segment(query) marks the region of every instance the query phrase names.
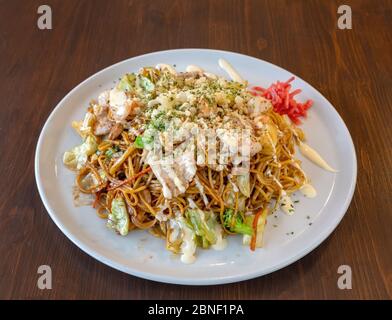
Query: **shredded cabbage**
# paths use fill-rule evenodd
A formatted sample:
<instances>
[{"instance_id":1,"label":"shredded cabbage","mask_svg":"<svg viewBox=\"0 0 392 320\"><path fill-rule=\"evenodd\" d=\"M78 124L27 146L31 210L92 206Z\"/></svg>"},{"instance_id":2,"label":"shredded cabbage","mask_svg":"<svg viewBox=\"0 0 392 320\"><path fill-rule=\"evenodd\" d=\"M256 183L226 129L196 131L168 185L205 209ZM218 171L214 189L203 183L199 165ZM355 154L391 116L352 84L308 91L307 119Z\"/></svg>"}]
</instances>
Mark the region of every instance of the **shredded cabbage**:
<instances>
[{"instance_id":1,"label":"shredded cabbage","mask_svg":"<svg viewBox=\"0 0 392 320\"><path fill-rule=\"evenodd\" d=\"M72 122L72 126L76 131L82 138L86 138L89 135L93 134L93 127L96 121L96 117L93 113L89 112L87 112L83 121L74 121Z\"/></svg>"},{"instance_id":2,"label":"shredded cabbage","mask_svg":"<svg viewBox=\"0 0 392 320\"><path fill-rule=\"evenodd\" d=\"M69 151L66 151L63 156L63 163L69 168L74 170L78 170L82 168L85 164L89 156L95 153L97 149L98 145L95 136L89 135L81 145L75 147Z\"/></svg>"},{"instance_id":3,"label":"shredded cabbage","mask_svg":"<svg viewBox=\"0 0 392 320\"><path fill-rule=\"evenodd\" d=\"M237 185L242 194L247 198L251 197L250 196L250 180L249 173L241 175L239 175L237 177Z\"/></svg>"},{"instance_id":4,"label":"shredded cabbage","mask_svg":"<svg viewBox=\"0 0 392 320\"><path fill-rule=\"evenodd\" d=\"M113 200L111 206L111 212L108 217L108 219L107 226L117 231L120 235L124 236L128 234L130 221L125 202L121 196L119 196L114 199Z\"/></svg>"},{"instance_id":5,"label":"shredded cabbage","mask_svg":"<svg viewBox=\"0 0 392 320\"><path fill-rule=\"evenodd\" d=\"M197 208L192 209L188 209L185 214L188 222L191 225L197 236L197 241L200 246L204 248L208 248L211 245L215 244L217 241L216 229L215 227L218 222L214 213L210 212L205 212Z\"/></svg>"},{"instance_id":6,"label":"shredded cabbage","mask_svg":"<svg viewBox=\"0 0 392 320\"><path fill-rule=\"evenodd\" d=\"M122 91L126 91L127 92L132 90L135 86L136 79L136 75L133 73L129 74L125 74L121 79L117 86L118 89Z\"/></svg>"},{"instance_id":7,"label":"shredded cabbage","mask_svg":"<svg viewBox=\"0 0 392 320\"><path fill-rule=\"evenodd\" d=\"M168 222L168 226L166 248L175 253L181 253L181 260L185 263L192 263L195 259L195 255L197 246L204 248L212 247L217 250L223 249L226 245L226 241L222 227L218 223L216 214L212 212L207 212L203 211L198 208L187 209L185 214L185 218L181 216L172 219Z\"/></svg>"}]
</instances>

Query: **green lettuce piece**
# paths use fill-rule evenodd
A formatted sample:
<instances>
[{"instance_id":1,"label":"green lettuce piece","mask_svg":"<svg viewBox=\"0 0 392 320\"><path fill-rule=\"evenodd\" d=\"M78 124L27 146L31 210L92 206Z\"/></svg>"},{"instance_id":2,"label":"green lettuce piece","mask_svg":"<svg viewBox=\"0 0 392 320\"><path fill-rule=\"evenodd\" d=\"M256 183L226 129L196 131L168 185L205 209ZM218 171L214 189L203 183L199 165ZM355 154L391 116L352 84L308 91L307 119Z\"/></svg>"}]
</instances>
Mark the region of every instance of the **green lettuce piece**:
<instances>
[{"instance_id":1,"label":"green lettuce piece","mask_svg":"<svg viewBox=\"0 0 392 320\"><path fill-rule=\"evenodd\" d=\"M69 168L74 170L78 170L82 168L86 163L89 156L95 153L98 147L97 141L94 135L89 135L81 145L74 147L71 151L66 151L63 156L63 163Z\"/></svg>"},{"instance_id":2,"label":"green lettuce piece","mask_svg":"<svg viewBox=\"0 0 392 320\"><path fill-rule=\"evenodd\" d=\"M250 196L250 178L249 173L246 174L237 176L237 185L242 194L247 198L251 197Z\"/></svg>"},{"instance_id":3,"label":"green lettuce piece","mask_svg":"<svg viewBox=\"0 0 392 320\"><path fill-rule=\"evenodd\" d=\"M138 75L136 82L136 85L144 91L150 92L154 91L155 87L154 83L149 79L146 77Z\"/></svg>"},{"instance_id":4,"label":"green lettuce piece","mask_svg":"<svg viewBox=\"0 0 392 320\"><path fill-rule=\"evenodd\" d=\"M124 236L128 234L130 221L125 202L121 196L119 196L114 199L113 200L111 206L111 212L108 217L108 219L107 226L117 231L120 235Z\"/></svg>"},{"instance_id":5,"label":"green lettuce piece","mask_svg":"<svg viewBox=\"0 0 392 320\"><path fill-rule=\"evenodd\" d=\"M134 145L136 148L143 149L144 147L143 137L141 136L139 136L135 139L134 144Z\"/></svg>"},{"instance_id":6,"label":"green lettuce piece","mask_svg":"<svg viewBox=\"0 0 392 320\"><path fill-rule=\"evenodd\" d=\"M253 234L253 230L252 226L245 221L244 220L239 212L235 215L234 214L234 210L232 209L225 209L223 216L223 220L225 228L231 232L249 235L251 236Z\"/></svg>"},{"instance_id":7,"label":"green lettuce piece","mask_svg":"<svg viewBox=\"0 0 392 320\"><path fill-rule=\"evenodd\" d=\"M217 223L216 216L211 212L205 212L197 208L193 209L188 209L185 214L188 222L194 231L197 237L197 241L200 246L204 248L208 248L211 245L215 244L217 241L216 229L215 227Z\"/></svg>"},{"instance_id":8,"label":"green lettuce piece","mask_svg":"<svg viewBox=\"0 0 392 320\"><path fill-rule=\"evenodd\" d=\"M134 87L136 82L136 78L135 74L131 73L132 74L125 74L121 79L117 86L118 89L124 91L131 91Z\"/></svg>"},{"instance_id":9,"label":"green lettuce piece","mask_svg":"<svg viewBox=\"0 0 392 320\"><path fill-rule=\"evenodd\" d=\"M85 139L89 134L90 136L93 132L93 127L96 121L96 116L91 112L87 112L85 115L84 120L80 121L74 121L72 122L72 126L83 139Z\"/></svg>"}]
</instances>

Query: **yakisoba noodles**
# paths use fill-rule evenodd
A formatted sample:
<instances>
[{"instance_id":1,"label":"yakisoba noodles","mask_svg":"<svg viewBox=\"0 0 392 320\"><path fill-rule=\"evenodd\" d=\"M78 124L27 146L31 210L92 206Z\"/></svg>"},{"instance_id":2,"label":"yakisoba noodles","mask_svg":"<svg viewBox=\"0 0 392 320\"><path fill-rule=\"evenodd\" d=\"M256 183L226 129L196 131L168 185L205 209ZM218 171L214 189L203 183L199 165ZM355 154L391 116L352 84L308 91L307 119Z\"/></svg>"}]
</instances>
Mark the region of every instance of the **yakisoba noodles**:
<instances>
[{"instance_id":1,"label":"yakisoba noodles","mask_svg":"<svg viewBox=\"0 0 392 320\"><path fill-rule=\"evenodd\" d=\"M83 120L72 124L83 139L83 143L64 154L64 164L77 172L76 184L80 193L94 195L93 205L99 217L107 220L107 226L123 236L134 229L147 229L153 234L166 240L166 249L179 254L184 263L194 262L196 247L222 249L226 246L226 237L231 234L242 234L244 243L253 250L261 246L267 215L275 209L281 209L290 215L295 211L290 195L300 189L313 190L299 160L294 157L296 145L304 142L304 133L284 116L275 112L269 99L254 95L248 90L247 85L228 63L220 61L222 67L230 68L229 73L237 82L205 72L197 66L189 66L186 72L177 72L173 67L161 64L156 67L144 67L137 73L126 74L112 90L104 91L96 101L92 101Z\"/></svg>"}]
</instances>

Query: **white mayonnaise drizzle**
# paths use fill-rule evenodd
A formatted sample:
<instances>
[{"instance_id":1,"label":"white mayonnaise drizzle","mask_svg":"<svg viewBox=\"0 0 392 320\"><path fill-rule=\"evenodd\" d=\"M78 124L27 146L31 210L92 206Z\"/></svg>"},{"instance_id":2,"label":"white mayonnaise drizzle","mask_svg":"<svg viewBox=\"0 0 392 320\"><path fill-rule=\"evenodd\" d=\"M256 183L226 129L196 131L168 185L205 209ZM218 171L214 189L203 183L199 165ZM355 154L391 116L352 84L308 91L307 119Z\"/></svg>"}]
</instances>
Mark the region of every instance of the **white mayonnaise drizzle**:
<instances>
[{"instance_id":1,"label":"white mayonnaise drizzle","mask_svg":"<svg viewBox=\"0 0 392 320\"><path fill-rule=\"evenodd\" d=\"M187 225L183 217L180 217L178 220L181 225L183 233L183 241L181 246L181 250L182 254L181 257L181 261L184 263L189 264L193 263L196 259L195 255L196 249L196 243L194 237L195 237L194 233Z\"/></svg>"},{"instance_id":2,"label":"white mayonnaise drizzle","mask_svg":"<svg viewBox=\"0 0 392 320\"><path fill-rule=\"evenodd\" d=\"M328 171L333 172L338 172L337 170L332 168L321 156L320 154L308 145L300 141L299 142L299 148L302 154L314 163L320 167ZM292 125L292 121L291 120L287 115L283 115L283 118L291 125ZM297 134L293 128L291 128L292 133L299 139L298 135Z\"/></svg>"},{"instance_id":3,"label":"white mayonnaise drizzle","mask_svg":"<svg viewBox=\"0 0 392 320\"><path fill-rule=\"evenodd\" d=\"M237 82L244 83L242 82L246 82L244 80L239 74L227 61L223 59L219 59L218 62L220 67L227 72L231 79Z\"/></svg>"},{"instance_id":4,"label":"white mayonnaise drizzle","mask_svg":"<svg viewBox=\"0 0 392 320\"><path fill-rule=\"evenodd\" d=\"M299 148L302 154L317 165L322 168L328 171L333 172L337 172L337 170L333 169L315 150L308 145L302 142L299 142Z\"/></svg>"},{"instance_id":5,"label":"white mayonnaise drizzle","mask_svg":"<svg viewBox=\"0 0 392 320\"><path fill-rule=\"evenodd\" d=\"M198 66L196 65L188 65L186 68L186 72L197 72L204 73L204 70Z\"/></svg>"},{"instance_id":6,"label":"white mayonnaise drizzle","mask_svg":"<svg viewBox=\"0 0 392 320\"><path fill-rule=\"evenodd\" d=\"M301 193L307 197L312 198L316 197L317 193L317 192L313 186L311 184L307 183L308 184L304 184L300 189Z\"/></svg>"}]
</instances>

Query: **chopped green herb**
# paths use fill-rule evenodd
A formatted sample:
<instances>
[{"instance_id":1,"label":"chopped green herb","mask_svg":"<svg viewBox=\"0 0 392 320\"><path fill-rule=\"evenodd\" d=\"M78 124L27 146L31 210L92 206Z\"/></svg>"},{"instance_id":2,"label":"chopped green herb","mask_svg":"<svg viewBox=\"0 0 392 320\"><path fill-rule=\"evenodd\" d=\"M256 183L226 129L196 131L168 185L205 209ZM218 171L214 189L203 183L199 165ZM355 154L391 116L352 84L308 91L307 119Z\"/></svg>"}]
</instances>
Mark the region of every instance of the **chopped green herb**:
<instances>
[{"instance_id":1,"label":"chopped green herb","mask_svg":"<svg viewBox=\"0 0 392 320\"><path fill-rule=\"evenodd\" d=\"M150 127L155 129L159 131L161 131L165 130L165 121L164 123L163 119L159 118L157 119L156 119L150 122L149 125Z\"/></svg>"},{"instance_id":2,"label":"chopped green herb","mask_svg":"<svg viewBox=\"0 0 392 320\"><path fill-rule=\"evenodd\" d=\"M110 159L113 155L114 154L114 150L111 148L107 150L106 149L105 156L108 157Z\"/></svg>"}]
</instances>

